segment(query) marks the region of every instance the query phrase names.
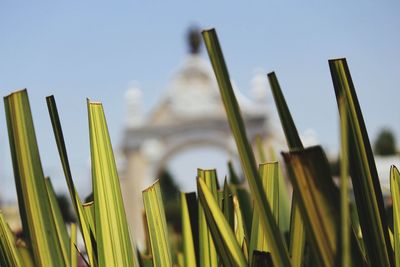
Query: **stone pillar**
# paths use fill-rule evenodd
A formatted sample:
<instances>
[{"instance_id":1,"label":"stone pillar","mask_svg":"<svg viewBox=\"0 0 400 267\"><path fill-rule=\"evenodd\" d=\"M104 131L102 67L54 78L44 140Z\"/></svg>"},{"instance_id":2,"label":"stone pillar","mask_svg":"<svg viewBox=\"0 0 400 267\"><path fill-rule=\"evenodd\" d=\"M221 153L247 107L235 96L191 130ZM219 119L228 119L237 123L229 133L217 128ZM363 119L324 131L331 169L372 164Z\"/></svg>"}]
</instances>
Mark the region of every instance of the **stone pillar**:
<instances>
[{"instance_id":1,"label":"stone pillar","mask_svg":"<svg viewBox=\"0 0 400 267\"><path fill-rule=\"evenodd\" d=\"M142 190L145 188L144 179L148 177L149 168L148 167L148 161L140 149L136 149L128 152L126 156L126 167L122 184L122 189L126 213L132 238L134 239L139 249L143 248L145 237L143 222L143 211Z\"/></svg>"}]
</instances>

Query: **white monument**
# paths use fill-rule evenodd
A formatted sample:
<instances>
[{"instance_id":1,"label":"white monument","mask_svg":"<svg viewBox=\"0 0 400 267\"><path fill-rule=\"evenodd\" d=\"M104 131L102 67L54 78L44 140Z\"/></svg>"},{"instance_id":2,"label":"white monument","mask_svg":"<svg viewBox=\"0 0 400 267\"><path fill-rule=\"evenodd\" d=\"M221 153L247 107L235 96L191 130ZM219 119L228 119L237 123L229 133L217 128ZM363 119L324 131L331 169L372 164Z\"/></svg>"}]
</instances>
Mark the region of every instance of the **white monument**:
<instances>
[{"instance_id":1,"label":"white monument","mask_svg":"<svg viewBox=\"0 0 400 267\"><path fill-rule=\"evenodd\" d=\"M145 117L141 112L141 92L135 85L126 92L127 107L128 111L122 146L124 157L123 171L121 177L121 182L127 215L131 230L139 241L143 240L144 234L142 212L143 208L142 199L142 191L154 181L158 172L165 167L169 159L177 153L195 146L201 145L214 146L222 149L233 158L237 157L237 153L220 96L214 74L208 60L204 59L199 53L201 36L198 31L191 30L188 35L190 52L178 70L172 77L158 103ZM254 144L256 136L260 136L267 144L271 139L272 133L267 126L268 120L266 96L267 86L266 73L264 79L257 74L253 80L252 87L252 99L244 97L239 91L235 90L247 130L249 140ZM193 170L194 175L197 170Z\"/></svg>"}]
</instances>

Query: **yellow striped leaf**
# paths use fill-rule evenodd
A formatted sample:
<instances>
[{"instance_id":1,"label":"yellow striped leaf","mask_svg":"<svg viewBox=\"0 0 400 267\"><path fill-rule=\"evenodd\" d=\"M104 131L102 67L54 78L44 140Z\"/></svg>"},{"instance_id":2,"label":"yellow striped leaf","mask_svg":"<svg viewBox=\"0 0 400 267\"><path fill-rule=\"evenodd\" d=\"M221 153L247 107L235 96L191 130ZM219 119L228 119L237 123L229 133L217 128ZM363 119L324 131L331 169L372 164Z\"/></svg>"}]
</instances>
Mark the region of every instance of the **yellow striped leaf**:
<instances>
[{"instance_id":1,"label":"yellow striped leaf","mask_svg":"<svg viewBox=\"0 0 400 267\"><path fill-rule=\"evenodd\" d=\"M180 204L181 202L182 222L182 228L183 250L183 265L180 267L196 267L196 257L193 236L192 232L192 227L188 202L187 198L190 198L195 193L190 193L186 194L182 192L180 195L181 199Z\"/></svg>"},{"instance_id":2,"label":"yellow striped leaf","mask_svg":"<svg viewBox=\"0 0 400 267\"><path fill-rule=\"evenodd\" d=\"M23 262L20 255L15 243L15 238L4 218L3 214L0 211L0 266L9 267L24 267Z\"/></svg>"},{"instance_id":3,"label":"yellow striped leaf","mask_svg":"<svg viewBox=\"0 0 400 267\"><path fill-rule=\"evenodd\" d=\"M64 173L68 187L73 206L78 218L79 225L81 230L87 253L90 265L95 266L97 265L96 246L96 235L93 228L91 228L87 218L80 198L74 184L68 158L63 134L60 121L54 96L47 96L46 99L49 113L58 150Z\"/></svg>"},{"instance_id":4,"label":"yellow striped leaf","mask_svg":"<svg viewBox=\"0 0 400 267\"><path fill-rule=\"evenodd\" d=\"M95 221L94 210L94 202L92 201L90 202L85 203L82 205L86 218L87 224L88 224L91 231L94 235L96 233L95 228L95 224L94 219Z\"/></svg>"},{"instance_id":5,"label":"yellow striped leaf","mask_svg":"<svg viewBox=\"0 0 400 267\"><path fill-rule=\"evenodd\" d=\"M346 107L347 109L344 99L342 99L339 106L340 110L340 114L343 114L340 118L341 141L340 164L340 199L341 209L340 207L341 215L341 267L349 267L351 264L351 255L350 232L351 226L350 222L349 201L349 180L348 167L348 131L347 127L348 125Z\"/></svg>"},{"instance_id":6,"label":"yellow striped leaf","mask_svg":"<svg viewBox=\"0 0 400 267\"><path fill-rule=\"evenodd\" d=\"M281 123L286 139L290 151L304 148L285 99L277 78L275 72L268 73L268 78L275 102ZM292 199L290 221L289 251L293 267L298 267L302 266L303 257L306 237L303 223L300 211L298 205L297 194L294 188Z\"/></svg>"},{"instance_id":7,"label":"yellow striped leaf","mask_svg":"<svg viewBox=\"0 0 400 267\"><path fill-rule=\"evenodd\" d=\"M232 266L233 267L244 267L248 265L243 254L241 248L237 242L235 235L230 226L219 206L217 201L214 195L203 179L199 178L197 180L198 193L199 197L209 229L213 239L222 264L226 267Z\"/></svg>"},{"instance_id":8,"label":"yellow striped leaf","mask_svg":"<svg viewBox=\"0 0 400 267\"><path fill-rule=\"evenodd\" d=\"M46 195L47 194L43 171L40 159L29 101L27 91L22 90L5 97L4 99L11 152L20 213L23 226L23 230L28 236L36 265L41 266L52 266L61 267L65 265L56 231L56 227L52 218L50 204Z\"/></svg>"},{"instance_id":9,"label":"yellow striped leaf","mask_svg":"<svg viewBox=\"0 0 400 267\"><path fill-rule=\"evenodd\" d=\"M143 191L143 201L147 219L147 223L149 231L150 242L151 250L153 258L153 263L155 267L168 267L172 266L172 257L171 250L169 244L168 233L163 202L159 181L158 179L155 183Z\"/></svg>"},{"instance_id":10,"label":"yellow striped leaf","mask_svg":"<svg viewBox=\"0 0 400 267\"><path fill-rule=\"evenodd\" d=\"M391 166L391 172L390 170L391 175L390 180L391 191L393 203L393 232L395 259L395 266L398 267L400 266L400 174L398 170L395 166Z\"/></svg>"},{"instance_id":11,"label":"yellow striped leaf","mask_svg":"<svg viewBox=\"0 0 400 267\"><path fill-rule=\"evenodd\" d=\"M275 219L278 224L279 208L279 189L278 184L279 180L279 166L278 162L272 162L268 163L260 164L259 169L260 176L262 180L263 189L267 197L267 199ZM253 252L256 250L259 251L270 252L269 246L265 232L260 222L260 218L256 209L253 213L253 217L252 230L250 242L250 249L249 253L252 259Z\"/></svg>"},{"instance_id":12,"label":"yellow striped leaf","mask_svg":"<svg viewBox=\"0 0 400 267\"><path fill-rule=\"evenodd\" d=\"M45 180L47 192L51 209L51 214L55 224L56 228L57 237L60 242L59 242L66 266L70 266L70 259L69 254L70 256L69 238L67 228L62 215L55 192L50 179L47 177Z\"/></svg>"},{"instance_id":13,"label":"yellow striped leaf","mask_svg":"<svg viewBox=\"0 0 400 267\"><path fill-rule=\"evenodd\" d=\"M198 210L199 214L198 218L199 222L199 254L200 259L199 260L200 266L209 267L217 266L218 262L218 258L214 242L211 235L206 219L205 215L204 210L199 200ZM211 191L216 201L218 200L217 183L217 177L216 170L206 170L198 169L198 178L203 179L206 184Z\"/></svg>"},{"instance_id":14,"label":"yellow striped leaf","mask_svg":"<svg viewBox=\"0 0 400 267\"><path fill-rule=\"evenodd\" d=\"M70 250L70 257L71 267L77 267L78 260L77 253L77 226L74 222L73 224L72 222L70 230L71 231L70 238L70 242L69 246Z\"/></svg>"},{"instance_id":15,"label":"yellow striped leaf","mask_svg":"<svg viewBox=\"0 0 400 267\"><path fill-rule=\"evenodd\" d=\"M136 254L136 249L133 248L127 222L115 160L108 131L107 125L103 108L101 103L88 101L89 124L93 188L94 198L97 251L98 263L100 267L105 266L117 266L121 267L128 266L139 266Z\"/></svg>"},{"instance_id":16,"label":"yellow striped leaf","mask_svg":"<svg viewBox=\"0 0 400 267\"><path fill-rule=\"evenodd\" d=\"M339 114L342 116L348 116L348 144L350 173L352 181L355 199L365 246L370 266L393 266L394 262L393 256L393 252L390 247L390 241L386 219L382 193L373 155L366 128L357 97L346 59L329 60L329 65L336 96L338 106L340 111L340 102L344 101L346 105L346 114Z\"/></svg>"},{"instance_id":17,"label":"yellow striped leaf","mask_svg":"<svg viewBox=\"0 0 400 267\"><path fill-rule=\"evenodd\" d=\"M262 183L258 173L255 158L247 137L237 100L233 91L232 85L215 30L212 29L203 31L203 37L216 77L228 119L229 124L235 140L242 166L243 172L249 184L251 193L254 199L255 207L259 213L261 219L260 221L263 226L271 246L271 254L275 266L291 266L291 262L289 256L284 240L275 221L266 197L262 189Z\"/></svg>"},{"instance_id":18,"label":"yellow striped leaf","mask_svg":"<svg viewBox=\"0 0 400 267\"><path fill-rule=\"evenodd\" d=\"M248 247L245 228L245 224L244 223L242 209L239 202L238 198L235 194L233 197L234 214L236 227L235 228L235 234L238 244L241 245L243 253L247 261L248 259Z\"/></svg>"}]
</instances>

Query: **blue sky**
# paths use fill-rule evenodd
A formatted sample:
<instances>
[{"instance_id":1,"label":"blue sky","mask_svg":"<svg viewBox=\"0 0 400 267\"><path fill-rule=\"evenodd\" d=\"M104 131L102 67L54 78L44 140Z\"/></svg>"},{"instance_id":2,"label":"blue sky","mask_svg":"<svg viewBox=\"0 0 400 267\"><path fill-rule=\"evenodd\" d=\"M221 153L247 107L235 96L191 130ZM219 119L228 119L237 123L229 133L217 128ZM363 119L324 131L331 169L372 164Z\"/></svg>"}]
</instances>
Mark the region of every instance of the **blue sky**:
<instances>
[{"instance_id":1,"label":"blue sky","mask_svg":"<svg viewBox=\"0 0 400 267\"><path fill-rule=\"evenodd\" d=\"M168 1L162 2L126 1L2 1L0 5L0 92L2 96L20 88L28 88L43 165L47 174L57 176L61 170L45 102L45 95L54 94L58 103L72 167L83 184L90 184L88 179L89 171L78 171L88 166L89 152L87 120L85 98L90 98L104 103L113 145L118 146L121 137L124 115L124 93L132 81L138 81L144 93L144 105L147 111L156 103L170 76L183 60L187 51L184 35L188 26L194 23L205 28L216 27L231 76L244 94L248 94L251 80L255 69L261 68L268 72L274 70L277 74L298 128L302 131L312 128L317 134L319 141L330 150L335 151L338 143L337 110L327 59L341 57L347 58L370 135L373 140L380 128L389 127L400 137L399 113L397 103L400 96L400 5L398 1L291 1L236 1ZM4 112L0 116L0 180L9 183L12 174ZM4 110L3 102L0 102L0 110Z\"/></svg>"}]
</instances>

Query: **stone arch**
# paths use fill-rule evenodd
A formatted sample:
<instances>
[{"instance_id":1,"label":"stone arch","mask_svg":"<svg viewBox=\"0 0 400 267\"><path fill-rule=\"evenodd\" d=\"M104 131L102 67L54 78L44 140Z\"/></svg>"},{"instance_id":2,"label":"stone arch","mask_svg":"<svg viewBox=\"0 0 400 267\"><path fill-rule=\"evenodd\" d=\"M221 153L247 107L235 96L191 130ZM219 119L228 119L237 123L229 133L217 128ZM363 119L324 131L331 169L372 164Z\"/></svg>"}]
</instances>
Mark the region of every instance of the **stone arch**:
<instances>
[{"instance_id":1,"label":"stone arch","mask_svg":"<svg viewBox=\"0 0 400 267\"><path fill-rule=\"evenodd\" d=\"M126 95L128 113L121 150L124 154L124 161L121 178L121 185L129 224L139 242L144 240L143 219L140 215L143 207L142 196L142 191L153 182L156 174L161 168L165 167L168 161L180 152L205 145L221 149L234 159L238 158L237 152L226 116L225 109L222 103L214 73L209 62L201 56L198 49L191 49L192 53L188 55L171 78L157 105L145 116L141 111L141 91L136 87L130 88ZM263 72L252 86L251 91L256 93L255 97L249 98L245 96L235 87L235 91L247 131L248 138L253 145L256 136L261 136L263 140L271 139L267 104L265 99L267 78Z\"/></svg>"}]
</instances>

